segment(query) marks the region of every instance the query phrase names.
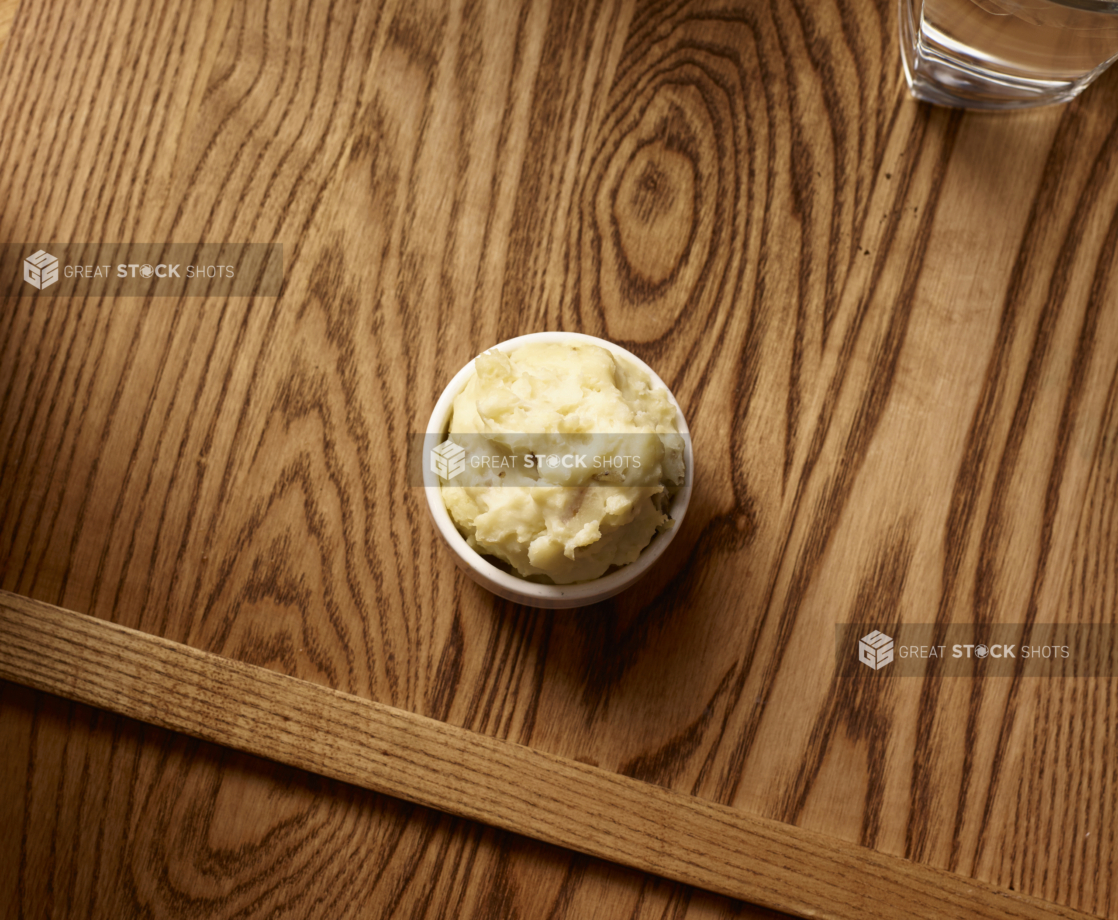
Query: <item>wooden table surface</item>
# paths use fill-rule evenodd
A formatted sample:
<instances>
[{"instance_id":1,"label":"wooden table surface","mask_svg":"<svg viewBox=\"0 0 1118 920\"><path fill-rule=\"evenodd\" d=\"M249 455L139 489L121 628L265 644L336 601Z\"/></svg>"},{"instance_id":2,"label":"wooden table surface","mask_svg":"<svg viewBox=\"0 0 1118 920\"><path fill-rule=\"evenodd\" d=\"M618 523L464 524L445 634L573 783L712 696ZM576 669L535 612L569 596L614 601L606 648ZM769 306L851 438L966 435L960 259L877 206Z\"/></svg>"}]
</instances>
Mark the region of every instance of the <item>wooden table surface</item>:
<instances>
[{"instance_id":1,"label":"wooden table surface","mask_svg":"<svg viewBox=\"0 0 1118 920\"><path fill-rule=\"evenodd\" d=\"M753 2L293 2L24 0L0 46L0 242L280 242L285 282L278 298L6 298L0 306L0 589L546 753L1110 920L1118 920L1118 690L1114 679L918 678L836 664L835 624L1118 622L1118 69L1066 107L1003 115L966 114L914 104L900 76L894 0L757 0ZM0 915L25 917L251 917L704 918L776 916L760 908L8 682L0 683ZM544 328L588 332L623 344L655 368L681 401L693 433L696 465L692 507L662 565L615 601L579 611L538 612L495 599L456 570L404 468L407 445L451 375L489 344Z\"/></svg>"}]
</instances>

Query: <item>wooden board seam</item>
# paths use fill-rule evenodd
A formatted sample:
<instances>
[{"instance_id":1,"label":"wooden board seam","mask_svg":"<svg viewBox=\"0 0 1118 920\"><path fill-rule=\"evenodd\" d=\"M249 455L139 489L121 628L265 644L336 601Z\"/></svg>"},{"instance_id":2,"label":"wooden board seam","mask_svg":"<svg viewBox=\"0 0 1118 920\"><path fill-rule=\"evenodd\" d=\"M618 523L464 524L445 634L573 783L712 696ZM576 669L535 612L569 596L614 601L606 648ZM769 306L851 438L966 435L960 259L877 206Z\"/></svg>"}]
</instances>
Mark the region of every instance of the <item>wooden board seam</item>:
<instances>
[{"instance_id":1,"label":"wooden board seam","mask_svg":"<svg viewBox=\"0 0 1118 920\"><path fill-rule=\"evenodd\" d=\"M1087 914L805 830L441 722L10 593L0 591L0 678L366 788L698 887L804 917L882 920L905 918L1086 918Z\"/></svg>"}]
</instances>

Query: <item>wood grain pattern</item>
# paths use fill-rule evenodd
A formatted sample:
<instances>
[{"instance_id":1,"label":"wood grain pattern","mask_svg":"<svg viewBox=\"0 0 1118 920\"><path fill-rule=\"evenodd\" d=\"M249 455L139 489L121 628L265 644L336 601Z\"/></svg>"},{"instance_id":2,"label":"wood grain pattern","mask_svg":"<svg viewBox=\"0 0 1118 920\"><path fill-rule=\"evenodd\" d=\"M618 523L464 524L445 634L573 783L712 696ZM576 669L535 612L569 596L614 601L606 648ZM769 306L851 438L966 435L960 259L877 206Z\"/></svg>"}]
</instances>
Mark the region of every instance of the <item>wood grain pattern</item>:
<instances>
[{"instance_id":1,"label":"wood grain pattern","mask_svg":"<svg viewBox=\"0 0 1118 920\"><path fill-rule=\"evenodd\" d=\"M0 55L2 55L4 47L6 43L11 30L13 20L20 5L20 0L3 0L0 4Z\"/></svg>"},{"instance_id":2,"label":"wood grain pattern","mask_svg":"<svg viewBox=\"0 0 1118 920\"><path fill-rule=\"evenodd\" d=\"M0 593L0 677L351 783L728 895L812 918L1025 918L1088 917L1084 915L782 824L749 817L743 812L398 710L27 599Z\"/></svg>"},{"instance_id":3,"label":"wood grain pattern","mask_svg":"<svg viewBox=\"0 0 1118 920\"><path fill-rule=\"evenodd\" d=\"M284 244L286 285L277 300L7 300L0 304L0 588L373 701L1101 917L1118 919L1115 682L937 681L835 668L833 623L1117 621L1118 165L1118 70L1066 107L1007 116L952 113L911 103L900 76L893 0L690 2L169 2L44 2L22 6L0 61L0 240L248 240ZM0 692L3 784L0 901L33 916L68 915L67 892L92 915L298 916L318 902L345 916L723 917L752 908L327 784L8 686ZM404 476L403 453L446 380L479 350L505 337L546 328L584 331L617 340L654 366L685 405L699 465L690 513L662 566L638 587L598 609L534 613L493 599L456 573Z\"/></svg>"}]
</instances>

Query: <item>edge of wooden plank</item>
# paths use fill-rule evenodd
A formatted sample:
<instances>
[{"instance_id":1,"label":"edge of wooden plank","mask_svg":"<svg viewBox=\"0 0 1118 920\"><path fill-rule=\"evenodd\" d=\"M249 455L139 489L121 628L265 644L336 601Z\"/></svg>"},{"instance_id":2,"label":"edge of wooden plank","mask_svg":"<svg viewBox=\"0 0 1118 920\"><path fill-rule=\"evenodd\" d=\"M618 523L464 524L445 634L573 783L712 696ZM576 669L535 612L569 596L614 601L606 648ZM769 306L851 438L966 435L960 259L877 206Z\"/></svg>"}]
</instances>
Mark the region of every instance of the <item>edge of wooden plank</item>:
<instances>
[{"instance_id":1,"label":"edge of wooden plank","mask_svg":"<svg viewBox=\"0 0 1118 920\"><path fill-rule=\"evenodd\" d=\"M0 678L389 795L728 896L800 916L838 920L1086 918L1091 915L903 859L471 731L0 590Z\"/></svg>"}]
</instances>

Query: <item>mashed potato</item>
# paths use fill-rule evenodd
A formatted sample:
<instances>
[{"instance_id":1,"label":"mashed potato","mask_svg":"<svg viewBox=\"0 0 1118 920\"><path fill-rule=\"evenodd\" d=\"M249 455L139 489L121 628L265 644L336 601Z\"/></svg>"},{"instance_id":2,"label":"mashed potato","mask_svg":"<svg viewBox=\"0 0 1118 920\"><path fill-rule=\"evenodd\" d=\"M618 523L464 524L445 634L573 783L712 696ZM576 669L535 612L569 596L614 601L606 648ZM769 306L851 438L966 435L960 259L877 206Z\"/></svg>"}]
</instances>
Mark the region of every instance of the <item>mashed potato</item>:
<instances>
[{"instance_id":1,"label":"mashed potato","mask_svg":"<svg viewBox=\"0 0 1118 920\"><path fill-rule=\"evenodd\" d=\"M490 351L475 358L475 374L454 401L448 437L466 450L463 473L442 482L442 494L450 516L473 549L503 561L523 577L560 585L596 579L612 567L634 562L656 533L673 525L665 510L685 477L683 443L676 426L676 410L667 393L637 367L596 345L573 342L528 344L509 353Z\"/></svg>"}]
</instances>

